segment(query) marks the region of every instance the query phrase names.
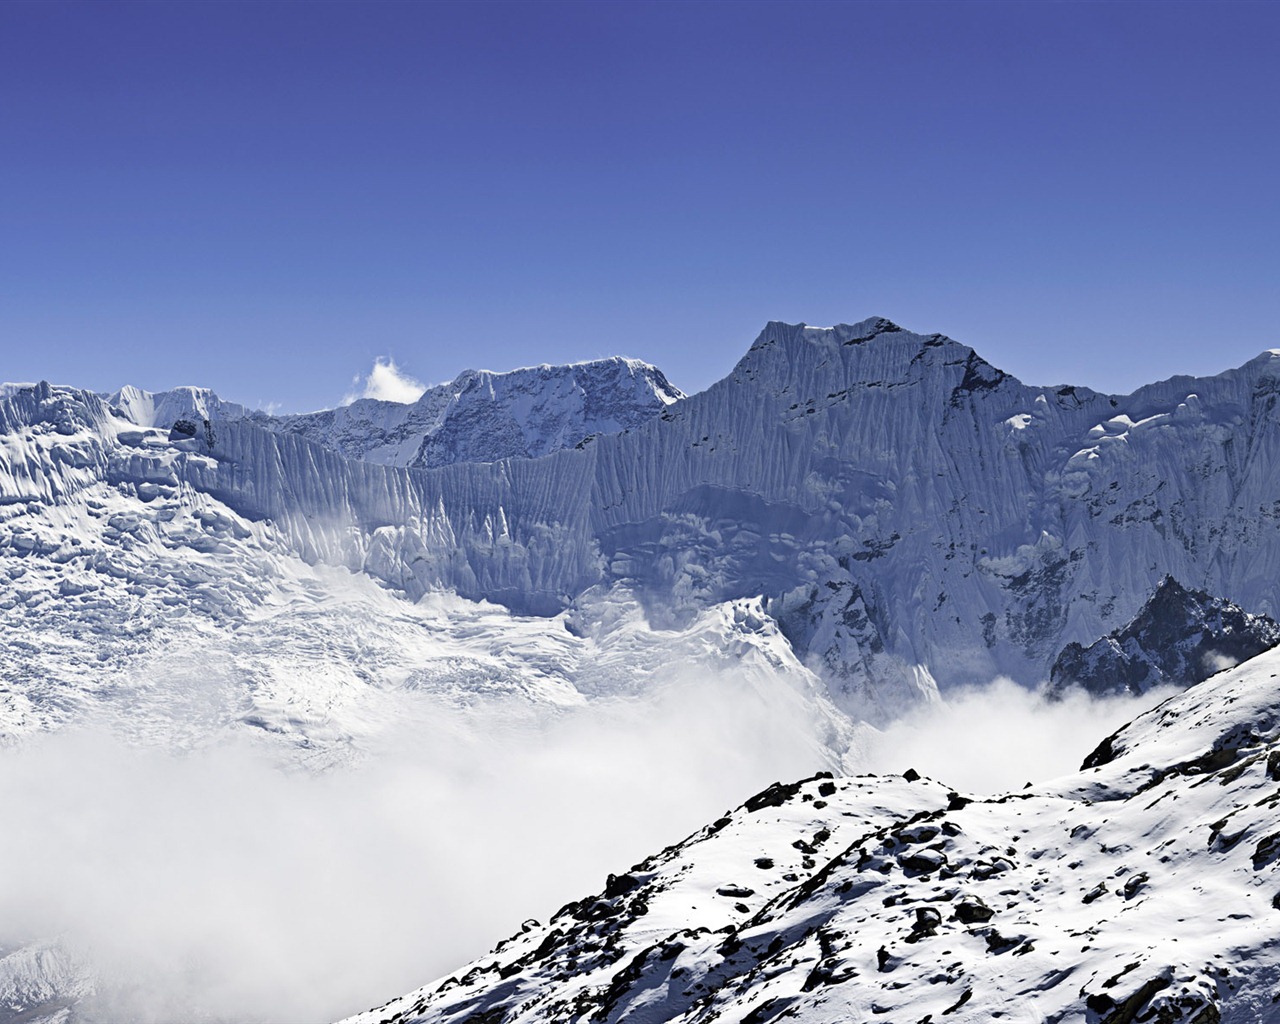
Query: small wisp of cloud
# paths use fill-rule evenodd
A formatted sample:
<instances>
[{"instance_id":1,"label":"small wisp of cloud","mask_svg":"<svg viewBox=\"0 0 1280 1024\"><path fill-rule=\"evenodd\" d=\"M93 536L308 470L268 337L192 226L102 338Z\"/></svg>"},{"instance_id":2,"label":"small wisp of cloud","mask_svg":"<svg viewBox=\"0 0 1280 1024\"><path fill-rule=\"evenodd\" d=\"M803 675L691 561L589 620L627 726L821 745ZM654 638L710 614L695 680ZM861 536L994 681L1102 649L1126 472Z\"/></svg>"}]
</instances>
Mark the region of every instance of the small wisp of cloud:
<instances>
[{"instance_id":1,"label":"small wisp of cloud","mask_svg":"<svg viewBox=\"0 0 1280 1024\"><path fill-rule=\"evenodd\" d=\"M1239 659L1222 652L1210 651L1203 656L1203 664L1206 671L1211 675L1233 668L1239 663Z\"/></svg>"},{"instance_id":2,"label":"small wisp of cloud","mask_svg":"<svg viewBox=\"0 0 1280 1024\"><path fill-rule=\"evenodd\" d=\"M427 388L424 384L403 371L390 356L377 358L368 375L356 375L353 379L353 389L345 396L342 404L347 405L359 399L371 399L411 405L420 398Z\"/></svg>"}]
</instances>

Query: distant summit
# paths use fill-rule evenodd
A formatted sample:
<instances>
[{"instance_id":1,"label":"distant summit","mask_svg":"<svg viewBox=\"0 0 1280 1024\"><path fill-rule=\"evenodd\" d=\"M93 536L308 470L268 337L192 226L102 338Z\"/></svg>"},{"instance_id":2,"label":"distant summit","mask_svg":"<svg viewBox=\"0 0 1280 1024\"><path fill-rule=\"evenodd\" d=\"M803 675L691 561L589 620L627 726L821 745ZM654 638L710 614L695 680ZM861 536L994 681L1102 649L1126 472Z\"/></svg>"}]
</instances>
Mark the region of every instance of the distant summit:
<instances>
[{"instance_id":1,"label":"distant summit","mask_svg":"<svg viewBox=\"0 0 1280 1024\"><path fill-rule=\"evenodd\" d=\"M310 413L275 416L222 400L208 388L183 387L155 393L128 386L105 398L126 418L143 427L170 427L179 420L199 422L206 419L246 420L271 431L298 435L348 458L403 468L434 468L461 462L491 462L506 458L534 458L582 443L592 437L633 428L684 397L658 368L638 360L614 357L562 365L542 365L506 371L466 370L449 383L429 387L417 401L408 403L362 398L338 408Z\"/></svg>"},{"instance_id":2,"label":"distant summit","mask_svg":"<svg viewBox=\"0 0 1280 1024\"><path fill-rule=\"evenodd\" d=\"M347 457L387 465L415 468L434 468L461 462L492 462L507 458L534 458L578 444L593 436L633 428L685 396L656 367L638 360L614 357L563 365L542 365L503 372L468 369L451 382L430 388L412 405L364 398L330 411L281 417L271 423L272 428L302 436Z\"/></svg>"},{"instance_id":3,"label":"distant summit","mask_svg":"<svg viewBox=\"0 0 1280 1024\"><path fill-rule=\"evenodd\" d=\"M1161 686L1190 686L1280 644L1280 625L1266 615L1251 615L1232 602L1184 587L1170 576L1165 576L1141 611L1126 625L1086 647L1078 643L1067 644L1051 668L1051 686L1057 695L1076 685L1095 695L1140 694Z\"/></svg>"}]
</instances>

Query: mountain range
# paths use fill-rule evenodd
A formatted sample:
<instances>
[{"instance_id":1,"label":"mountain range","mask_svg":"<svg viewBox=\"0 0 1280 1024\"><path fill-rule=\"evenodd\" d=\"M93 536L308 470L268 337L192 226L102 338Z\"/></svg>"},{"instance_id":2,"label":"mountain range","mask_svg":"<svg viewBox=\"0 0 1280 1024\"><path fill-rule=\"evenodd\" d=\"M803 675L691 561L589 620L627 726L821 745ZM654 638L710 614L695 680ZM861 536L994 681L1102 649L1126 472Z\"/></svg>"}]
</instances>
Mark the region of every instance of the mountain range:
<instances>
[{"instance_id":1,"label":"mountain range","mask_svg":"<svg viewBox=\"0 0 1280 1024\"><path fill-rule=\"evenodd\" d=\"M369 1019L603 1020L935 1019L1248 1019L1273 978L1260 892L1270 874L1270 673L1280 595L1280 350L1209 378L1172 377L1125 395L1023 384L958 342L875 319L827 328L769 323L724 380L686 397L655 368L630 359L465 374L408 404L363 400L323 412L274 417L195 387L102 394L49 382L0 386L0 727L6 742L75 725L105 726L135 742L187 750L245 736L286 766L321 772L360 763L381 732L438 708L513 707L526 716L553 715L713 677L733 679L732 700L765 707L780 694L804 721L814 764L833 776L780 785L456 975L374 1013ZM928 780L849 778L860 733L999 675L1061 695L1200 685L1104 744L1082 775L1017 794L975 799ZM22 1019L69 1020L86 978L38 943L0 957L0 1003ZM1185 908L1173 894L1204 871L1204 891L1244 908L1211 923L1230 941L1216 964L1193 928L1213 932L1204 900ZM1187 957L1166 956L1160 934L1189 935ZM1036 910L1051 898L1073 908L1051 925ZM1204 850L1176 835L1208 828Z\"/></svg>"},{"instance_id":2,"label":"mountain range","mask_svg":"<svg viewBox=\"0 0 1280 1024\"><path fill-rule=\"evenodd\" d=\"M127 609L126 632L169 632L187 612L194 633L261 613L280 578L343 569L413 603L430 593L501 605L513 615L589 632L601 601L635 604L651 629L680 632L712 609L757 600L794 657L852 719L881 723L951 687L1004 675L1030 686L1044 679L1067 644L1088 645L1133 619L1166 575L1256 614L1274 615L1280 602L1278 352L1207 379L1175 377L1118 397L1069 386L1028 387L945 336L912 334L881 318L830 328L769 324L726 379L685 399L654 369L628 360L464 376L408 406L363 402L329 413L277 418L249 412L196 388L151 395L129 388L109 397L45 384L8 389L1 404L0 567L14 581L4 605L23 632L40 631L66 658L38 657L40 681L83 689L74 635L113 632L112 613ZM26 688L10 687L9 727L57 716ZM107 641L84 652L96 673L150 648Z\"/></svg>"}]
</instances>

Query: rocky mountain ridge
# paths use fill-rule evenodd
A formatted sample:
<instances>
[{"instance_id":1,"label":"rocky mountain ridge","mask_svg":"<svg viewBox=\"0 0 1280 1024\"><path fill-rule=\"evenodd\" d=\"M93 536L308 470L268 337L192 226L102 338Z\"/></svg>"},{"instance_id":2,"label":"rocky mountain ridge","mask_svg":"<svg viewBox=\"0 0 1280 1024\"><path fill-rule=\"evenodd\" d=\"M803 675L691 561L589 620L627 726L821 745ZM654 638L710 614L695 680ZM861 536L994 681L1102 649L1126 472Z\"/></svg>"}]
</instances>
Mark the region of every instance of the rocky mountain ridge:
<instances>
[{"instance_id":1,"label":"rocky mountain ridge","mask_svg":"<svg viewBox=\"0 0 1280 1024\"><path fill-rule=\"evenodd\" d=\"M385 465L429 469L461 462L492 462L508 458L535 458L582 443L595 436L633 428L684 397L657 368L637 360L615 357L557 366L543 365L499 373L468 370L449 383L428 388L418 400L410 405L364 398L328 411L277 417L266 423L271 429L297 434L345 456Z\"/></svg>"},{"instance_id":2,"label":"rocky mountain ridge","mask_svg":"<svg viewBox=\"0 0 1280 1024\"><path fill-rule=\"evenodd\" d=\"M630 429L684 397L657 368L639 360L614 357L562 365L542 365L501 372L469 369L450 382L429 387L412 403L361 397L329 410L276 416L219 399L209 388L185 387L151 393L131 386L102 397L124 417L142 427L171 427L176 421L246 420L265 429L301 436L348 458L404 468L434 468L459 462L492 462L507 458L531 458L583 443L597 435Z\"/></svg>"},{"instance_id":3,"label":"rocky mountain ridge","mask_svg":"<svg viewBox=\"0 0 1280 1024\"><path fill-rule=\"evenodd\" d=\"M1131 623L1086 647L1075 643L1068 645L1054 662L1050 676L1052 691L1060 695L1076 685L1097 696L1121 693L1141 694L1162 686L1183 687L1194 684L1280 644L1280 625L1266 615L1251 615L1235 605L1201 591L1189 590L1167 576Z\"/></svg>"}]
</instances>

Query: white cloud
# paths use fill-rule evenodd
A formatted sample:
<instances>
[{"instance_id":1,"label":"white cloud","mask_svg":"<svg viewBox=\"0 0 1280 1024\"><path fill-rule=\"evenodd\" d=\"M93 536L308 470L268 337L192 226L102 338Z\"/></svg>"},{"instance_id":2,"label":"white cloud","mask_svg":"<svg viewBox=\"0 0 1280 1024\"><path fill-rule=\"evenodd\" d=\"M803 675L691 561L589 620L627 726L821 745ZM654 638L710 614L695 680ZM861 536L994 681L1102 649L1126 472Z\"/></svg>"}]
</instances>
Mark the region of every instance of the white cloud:
<instances>
[{"instance_id":1,"label":"white cloud","mask_svg":"<svg viewBox=\"0 0 1280 1024\"><path fill-rule=\"evenodd\" d=\"M1220 652L1210 651L1205 653L1203 660L1204 667L1211 675L1233 668L1239 663L1239 659Z\"/></svg>"},{"instance_id":2,"label":"white cloud","mask_svg":"<svg viewBox=\"0 0 1280 1024\"><path fill-rule=\"evenodd\" d=\"M808 712L790 686L756 686L737 674L698 672L634 698L603 700L581 709L531 717L527 705L498 702L461 711L430 705L402 715L399 728L366 743L361 764L324 773L282 771L244 738L181 754L137 747L106 735L65 732L0 749L0 820L23 825L0 830L0 949L57 936L98 976L98 994L76 1011L84 1021L319 1021L335 1019L410 990L480 955L529 916L546 920L558 905L600 889L605 878L693 831L774 780L796 780L824 766ZM1000 679L862 737L860 770L887 773L913 768L967 792L1007 790L1074 770L1101 738L1160 698L1070 699L1056 703Z\"/></svg>"},{"instance_id":3,"label":"white cloud","mask_svg":"<svg viewBox=\"0 0 1280 1024\"><path fill-rule=\"evenodd\" d=\"M426 390L425 385L402 371L391 357L378 357L367 376L357 375L353 380L353 390L344 399L343 404L349 404L358 399L371 399L406 404L416 402Z\"/></svg>"},{"instance_id":4,"label":"white cloud","mask_svg":"<svg viewBox=\"0 0 1280 1024\"><path fill-rule=\"evenodd\" d=\"M878 731L866 727L859 736L858 749L850 758L863 772L899 773L911 768L962 791L981 794L1010 791L1074 772L1100 741L1121 726L1178 691L1174 689L1154 690L1140 697L1126 696L1095 698L1082 691L1070 693L1062 700L1049 701L1042 690L1028 690L1004 678L985 685L950 693L945 701L924 708Z\"/></svg>"},{"instance_id":5,"label":"white cloud","mask_svg":"<svg viewBox=\"0 0 1280 1024\"><path fill-rule=\"evenodd\" d=\"M425 712L370 748L362 765L318 774L280 770L247 740L179 754L133 746L107 735L63 732L0 751L0 819L22 827L0 828L0 949L57 936L97 976L97 994L76 1010L84 1021L322 1021L335 1019L413 989L481 954L531 916L546 920L558 906L601 888L607 876L676 841L775 780L806 776L821 766L802 708L789 688L753 693L738 680L703 677L639 699L621 699L535 721L520 707Z\"/></svg>"}]
</instances>

